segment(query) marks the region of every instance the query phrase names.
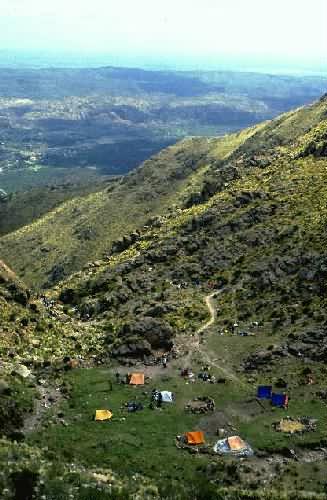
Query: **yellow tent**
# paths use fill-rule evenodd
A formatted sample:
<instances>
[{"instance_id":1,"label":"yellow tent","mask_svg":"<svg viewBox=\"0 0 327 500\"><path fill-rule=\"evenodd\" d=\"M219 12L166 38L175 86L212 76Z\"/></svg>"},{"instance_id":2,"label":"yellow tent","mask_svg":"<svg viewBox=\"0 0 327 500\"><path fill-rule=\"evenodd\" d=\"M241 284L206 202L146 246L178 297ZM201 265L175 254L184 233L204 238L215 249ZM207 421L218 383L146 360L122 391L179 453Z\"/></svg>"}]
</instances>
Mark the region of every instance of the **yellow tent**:
<instances>
[{"instance_id":1,"label":"yellow tent","mask_svg":"<svg viewBox=\"0 0 327 500\"><path fill-rule=\"evenodd\" d=\"M298 432L302 432L306 430L306 426L298 420L282 419L279 423L279 430L282 432L288 433L292 434Z\"/></svg>"},{"instance_id":2,"label":"yellow tent","mask_svg":"<svg viewBox=\"0 0 327 500\"><path fill-rule=\"evenodd\" d=\"M101 421L110 420L112 417L112 412L109 410L96 410L95 419L97 421Z\"/></svg>"},{"instance_id":3,"label":"yellow tent","mask_svg":"<svg viewBox=\"0 0 327 500\"><path fill-rule=\"evenodd\" d=\"M130 375L129 385L144 385L144 374L142 373L134 373Z\"/></svg>"},{"instance_id":4,"label":"yellow tent","mask_svg":"<svg viewBox=\"0 0 327 500\"><path fill-rule=\"evenodd\" d=\"M202 431L197 431L193 432L188 432L184 435L186 436L187 444L189 444L196 445L205 443L204 434Z\"/></svg>"}]
</instances>

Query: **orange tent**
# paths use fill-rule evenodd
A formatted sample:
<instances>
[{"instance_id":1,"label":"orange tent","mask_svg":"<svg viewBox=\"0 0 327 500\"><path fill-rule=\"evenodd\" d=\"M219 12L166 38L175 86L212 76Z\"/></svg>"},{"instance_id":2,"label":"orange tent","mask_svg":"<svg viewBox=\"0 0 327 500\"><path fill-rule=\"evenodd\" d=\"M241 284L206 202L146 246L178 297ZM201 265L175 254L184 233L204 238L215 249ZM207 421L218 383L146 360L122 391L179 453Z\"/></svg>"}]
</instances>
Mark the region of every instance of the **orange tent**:
<instances>
[{"instance_id":1,"label":"orange tent","mask_svg":"<svg viewBox=\"0 0 327 500\"><path fill-rule=\"evenodd\" d=\"M129 385L144 385L144 374L142 373L134 373L130 375Z\"/></svg>"},{"instance_id":2,"label":"orange tent","mask_svg":"<svg viewBox=\"0 0 327 500\"><path fill-rule=\"evenodd\" d=\"M245 442L238 436L232 436L227 439L228 443L229 446L232 451L239 451L247 447Z\"/></svg>"},{"instance_id":3,"label":"orange tent","mask_svg":"<svg viewBox=\"0 0 327 500\"><path fill-rule=\"evenodd\" d=\"M204 434L202 431L197 431L193 432L189 432L185 433L187 444L196 445L205 443Z\"/></svg>"}]
</instances>

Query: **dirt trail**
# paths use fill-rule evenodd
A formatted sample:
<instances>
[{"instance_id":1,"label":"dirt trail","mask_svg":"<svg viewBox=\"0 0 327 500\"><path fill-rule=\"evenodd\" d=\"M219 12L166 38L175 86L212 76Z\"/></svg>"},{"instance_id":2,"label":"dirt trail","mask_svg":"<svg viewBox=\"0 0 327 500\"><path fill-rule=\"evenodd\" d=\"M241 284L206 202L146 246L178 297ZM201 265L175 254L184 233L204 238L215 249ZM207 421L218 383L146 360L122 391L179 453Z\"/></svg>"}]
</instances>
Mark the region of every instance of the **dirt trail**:
<instances>
[{"instance_id":1,"label":"dirt trail","mask_svg":"<svg viewBox=\"0 0 327 500\"><path fill-rule=\"evenodd\" d=\"M44 384L38 386L39 398L35 400L33 413L26 417L22 431L26 434L30 433L36 430L41 424L42 418L47 411L52 407L60 402L62 398L62 395L60 391L54 387Z\"/></svg>"},{"instance_id":2,"label":"dirt trail","mask_svg":"<svg viewBox=\"0 0 327 500\"><path fill-rule=\"evenodd\" d=\"M189 345L189 351L187 355L184 359L183 364L185 368L191 365L191 359L195 352L200 353L203 359L204 363L208 364L215 367L226 377L232 380L239 382L239 378L229 369L221 365L217 360L212 357L205 347L201 342L201 338L204 332L210 328L215 322L217 317L216 308L213 299L219 295L225 290L221 289L222 290L215 291L205 297L205 302L208 309L210 313L210 319L202 326L197 330L195 335L192 340L191 345Z\"/></svg>"},{"instance_id":3,"label":"dirt trail","mask_svg":"<svg viewBox=\"0 0 327 500\"><path fill-rule=\"evenodd\" d=\"M216 319L216 310L213 303L212 304L212 300L219 292L215 291L208 295L204 298L206 305L209 310L210 314L210 319L203 325L199 328L191 339L191 342L188 342L188 346L189 348L188 353L183 360L183 364L184 368L190 367L192 357L196 351L203 351L200 347L201 337L204 332L213 325Z\"/></svg>"},{"instance_id":4,"label":"dirt trail","mask_svg":"<svg viewBox=\"0 0 327 500\"><path fill-rule=\"evenodd\" d=\"M205 297L205 302L209 310L210 314L210 320L197 330L197 335L199 335L204 331L208 329L216 320L216 309L212 301L212 299L218 295L223 291L215 291Z\"/></svg>"},{"instance_id":5,"label":"dirt trail","mask_svg":"<svg viewBox=\"0 0 327 500\"><path fill-rule=\"evenodd\" d=\"M170 362L165 369L162 364L158 364L149 366L145 365L141 362L135 365L133 369L142 371L147 376L152 377L156 377L160 375L165 375L169 376L175 372L177 367L187 368L192 366L192 359L195 354L200 354L203 363L217 368L222 375L228 379L243 385L243 383L234 371L223 365L209 352L205 344L202 343L203 335L215 322L217 317L217 308L214 299L224 292L224 288L214 291L204 297L204 301L210 313L210 319L204 324L192 335L179 336L176 340L179 343L175 345L179 354L177 359ZM122 374L130 372L132 369L127 367L119 370Z\"/></svg>"}]
</instances>

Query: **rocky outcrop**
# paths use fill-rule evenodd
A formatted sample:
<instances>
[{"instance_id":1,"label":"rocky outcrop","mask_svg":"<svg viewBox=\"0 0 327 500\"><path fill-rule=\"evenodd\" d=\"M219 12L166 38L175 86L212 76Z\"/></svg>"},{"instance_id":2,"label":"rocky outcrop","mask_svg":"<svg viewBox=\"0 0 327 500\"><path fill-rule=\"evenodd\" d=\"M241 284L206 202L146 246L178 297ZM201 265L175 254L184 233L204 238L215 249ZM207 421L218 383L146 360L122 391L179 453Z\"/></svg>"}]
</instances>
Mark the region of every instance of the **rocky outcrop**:
<instances>
[{"instance_id":1,"label":"rocky outcrop","mask_svg":"<svg viewBox=\"0 0 327 500\"><path fill-rule=\"evenodd\" d=\"M30 297L30 292L26 287L18 278L15 274L4 262L0 260L0 292L6 299L13 300L18 303L25 306L27 304Z\"/></svg>"},{"instance_id":2,"label":"rocky outcrop","mask_svg":"<svg viewBox=\"0 0 327 500\"><path fill-rule=\"evenodd\" d=\"M152 351L151 346L146 340L133 339L129 339L113 349L112 354L115 357L121 359L143 359L151 355Z\"/></svg>"},{"instance_id":3,"label":"rocky outcrop","mask_svg":"<svg viewBox=\"0 0 327 500\"><path fill-rule=\"evenodd\" d=\"M160 349L166 352L171 350L173 346L172 340L173 332L168 323L161 319L145 316L132 323L127 323L122 327L118 333L118 337L111 352L113 356L122 360L135 359L147 359L152 356L153 351ZM110 333L107 340L109 344L113 341Z\"/></svg>"},{"instance_id":4,"label":"rocky outcrop","mask_svg":"<svg viewBox=\"0 0 327 500\"><path fill-rule=\"evenodd\" d=\"M9 199L9 195L2 189L0 189L0 203L4 203L8 201Z\"/></svg>"},{"instance_id":5,"label":"rocky outcrop","mask_svg":"<svg viewBox=\"0 0 327 500\"><path fill-rule=\"evenodd\" d=\"M229 182L238 178L239 174L237 168L229 163L225 165L222 163L217 163L213 165L212 171L203 182L203 185L200 191L191 193L186 201L185 200L184 207L187 208L199 204L204 203L210 199L214 194L223 190Z\"/></svg>"},{"instance_id":6,"label":"rocky outcrop","mask_svg":"<svg viewBox=\"0 0 327 500\"><path fill-rule=\"evenodd\" d=\"M127 249L137 241L140 237L140 233L136 231L128 235L126 235L113 242L111 249L111 253L114 254L122 252Z\"/></svg>"},{"instance_id":7,"label":"rocky outcrop","mask_svg":"<svg viewBox=\"0 0 327 500\"><path fill-rule=\"evenodd\" d=\"M169 351L173 345L172 339L173 337L173 331L168 323L161 319L144 316L137 321L124 325L119 333L119 337L123 338L126 337L131 337L142 338L148 342L152 349L162 348Z\"/></svg>"},{"instance_id":8,"label":"rocky outcrop","mask_svg":"<svg viewBox=\"0 0 327 500\"><path fill-rule=\"evenodd\" d=\"M327 330L323 328L306 332L299 335L292 333L288 336L287 342L280 345L273 346L269 349L257 351L247 357L243 364L244 371L263 370L270 365L277 361L281 358L291 356L298 359L318 362L327 363Z\"/></svg>"}]
</instances>

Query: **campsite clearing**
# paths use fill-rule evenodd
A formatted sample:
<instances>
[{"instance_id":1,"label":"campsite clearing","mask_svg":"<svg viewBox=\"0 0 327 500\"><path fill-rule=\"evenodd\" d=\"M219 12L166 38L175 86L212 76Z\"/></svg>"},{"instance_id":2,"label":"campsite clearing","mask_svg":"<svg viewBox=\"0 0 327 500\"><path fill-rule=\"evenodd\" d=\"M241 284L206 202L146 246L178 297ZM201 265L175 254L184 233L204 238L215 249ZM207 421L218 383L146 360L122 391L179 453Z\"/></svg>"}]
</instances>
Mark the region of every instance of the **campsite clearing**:
<instances>
[{"instance_id":1,"label":"campsite clearing","mask_svg":"<svg viewBox=\"0 0 327 500\"><path fill-rule=\"evenodd\" d=\"M272 423L285 416L285 409L264 410L255 402L255 391L250 385L246 391L237 384L206 384L196 379L195 383L188 383L178 374L157 376L145 386L133 386L114 383L112 392L108 390L108 379L114 372L102 368L81 368L65 373L64 380L70 388L69 398L61 403L60 409L68 425L63 426L56 417L59 408L49 409L43 428L29 436L29 442L48 447L49 454L54 453L63 459L82 464L109 467L121 473L142 473L159 481L170 480L177 481L181 475L191 482L198 469L207 467L209 462L222 460L217 456L185 453L175 447L175 437L190 431L204 431L206 446L212 447L217 441L217 430L221 427L225 428L228 436L240 435L255 451L260 449L266 453L265 458L248 458L247 463L253 474L264 464L267 475L282 454L284 449L292 448L302 450L303 460L294 467L305 467L306 477L311 475L316 462L305 463L305 445L309 450L319 447L320 441L325 438L327 425L326 408L319 399L313 400L311 395L307 398L300 398L298 393L294 393L287 413L294 417L308 413L318 420L317 431L305 434L291 436L275 432ZM185 413L184 406L200 394L216 399L216 411L204 416ZM151 392L155 388L162 390L169 388L175 394L175 403L153 410L149 408ZM94 421L95 410L102 407L111 409L113 416L108 424L102 425ZM129 413L124 405L127 400L143 403L144 411ZM247 480L256 476L246 473ZM230 458L223 458L227 466ZM165 472L160 466L165 461ZM295 462L290 458L281 458L288 461ZM276 475L276 484L281 480Z\"/></svg>"}]
</instances>

